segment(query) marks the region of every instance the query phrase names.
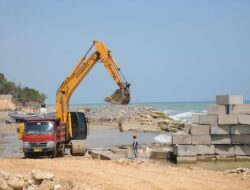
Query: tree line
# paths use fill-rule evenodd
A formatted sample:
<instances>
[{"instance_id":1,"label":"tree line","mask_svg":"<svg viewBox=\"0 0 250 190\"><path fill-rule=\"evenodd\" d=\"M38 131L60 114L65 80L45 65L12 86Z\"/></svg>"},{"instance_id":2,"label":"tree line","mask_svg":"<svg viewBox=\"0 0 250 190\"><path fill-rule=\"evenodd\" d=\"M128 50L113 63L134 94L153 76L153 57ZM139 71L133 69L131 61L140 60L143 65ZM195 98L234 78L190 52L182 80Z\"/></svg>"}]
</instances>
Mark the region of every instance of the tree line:
<instances>
[{"instance_id":1,"label":"tree line","mask_svg":"<svg viewBox=\"0 0 250 190\"><path fill-rule=\"evenodd\" d=\"M2 72L1 74L0 72L0 94L11 94L13 97L14 102L19 103L20 103L23 105L24 105L28 102L32 101L33 102L40 103L44 103L47 96L43 93L42 93L35 89L27 87L21 87L21 85L17 85L15 82L9 81L7 79Z\"/></svg>"}]
</instances>

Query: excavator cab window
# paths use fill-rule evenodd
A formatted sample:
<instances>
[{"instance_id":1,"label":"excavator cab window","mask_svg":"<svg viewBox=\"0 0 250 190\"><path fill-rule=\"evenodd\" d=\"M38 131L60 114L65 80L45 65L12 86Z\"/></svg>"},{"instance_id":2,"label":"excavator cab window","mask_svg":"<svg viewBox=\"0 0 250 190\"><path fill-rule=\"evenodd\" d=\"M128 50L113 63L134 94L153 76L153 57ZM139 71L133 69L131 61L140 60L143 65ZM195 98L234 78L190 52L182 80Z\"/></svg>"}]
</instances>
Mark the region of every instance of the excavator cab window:
<instances>
[{"instance_id":1,"label":"excavator cab window","mask_svg":"<svg viewBox=\"0 0 250 190\"><path fill-rule=\"evenodd\" d=\"M86 139L87 135L87 121L85 117L85 114L81 112L71 112L71 116L72 130L72 136L73 134L72 138L75 139L82 140Z\"/></svg>"}]
</instances>

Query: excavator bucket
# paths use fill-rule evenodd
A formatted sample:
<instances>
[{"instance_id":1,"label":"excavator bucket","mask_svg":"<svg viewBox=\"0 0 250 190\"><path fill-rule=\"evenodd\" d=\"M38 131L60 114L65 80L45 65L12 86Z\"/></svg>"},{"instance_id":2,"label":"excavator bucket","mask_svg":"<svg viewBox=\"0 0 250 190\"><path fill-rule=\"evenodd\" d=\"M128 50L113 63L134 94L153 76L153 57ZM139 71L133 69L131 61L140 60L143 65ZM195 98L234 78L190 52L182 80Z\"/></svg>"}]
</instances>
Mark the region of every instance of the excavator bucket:
<instances>
[{"instance_id":1,"label":"excavator bucket","mask_svg":"<svg viewBox=\"0 0 250 190\"><path fill-rule=\"evenodd\" d=\"M105 101L113 104L125 105L129 104L130 100L130 92L128 88L124 89L118 89L110 96L105 98Z\"/></svg>"}]
</instances>

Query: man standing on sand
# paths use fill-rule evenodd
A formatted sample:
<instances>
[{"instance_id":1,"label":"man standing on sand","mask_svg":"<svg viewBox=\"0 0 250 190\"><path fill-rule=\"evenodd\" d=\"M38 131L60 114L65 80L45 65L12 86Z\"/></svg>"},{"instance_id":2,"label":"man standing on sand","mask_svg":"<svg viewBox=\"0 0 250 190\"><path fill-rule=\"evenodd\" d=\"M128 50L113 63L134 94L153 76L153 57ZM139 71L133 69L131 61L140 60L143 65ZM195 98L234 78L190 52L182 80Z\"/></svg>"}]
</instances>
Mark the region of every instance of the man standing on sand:
<instances>
[{"instance_id":1,"label":"man standing on sand","mask_svg":"<svg viewBox=\"0 0 250 190\"><path fill-rule=\"evenodd\" d=\"M138 156L138 144L137 137L135 134L133 137L133 149L135 158L139 157Z\"/></svg>"}]
</instances>

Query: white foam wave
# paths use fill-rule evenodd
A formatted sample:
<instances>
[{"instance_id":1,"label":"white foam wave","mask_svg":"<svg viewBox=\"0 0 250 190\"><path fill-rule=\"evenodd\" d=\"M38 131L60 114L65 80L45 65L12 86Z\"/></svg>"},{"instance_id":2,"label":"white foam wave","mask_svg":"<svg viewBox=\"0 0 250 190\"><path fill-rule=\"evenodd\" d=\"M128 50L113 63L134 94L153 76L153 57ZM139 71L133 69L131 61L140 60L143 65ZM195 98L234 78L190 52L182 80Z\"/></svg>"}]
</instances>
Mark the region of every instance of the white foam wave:
<instances>
[{"instance_id":1,"label":"white foam wave","mask_svg":"<svg viewBox=\"0 0 250 190\"><path fill-rule=\"evenodd\" d=\"M163 143L171 144L172 140L172 136L170 135L164 134L160 134L162 135L159 135L155 137L154 136L154 140L158 142Z\"/></svg>"},{"instance_id":2,"label":"white foam wave","mask_svg":"<svg viewBox=\"0 0 250 190\"><path fill-rule=\"evenodd\" d=\"M168 114L168 115L173 113L177 111L171 110L164 110L163 113Z\"/></svg>"},{"instance_id":3,"label":"white foam wave","mask_svg":"<svg viewBox=\"0 0 250 190\"><path fill-rule=\"evenodd\" d=\"M194 112L189 112L191 111L187 112L180 113L176 115L170 116L172 119L179 121L179 120L183 120L185 118L190 118L191 120L192 115L196 113Z\"/></svg>"}]
</instances>

